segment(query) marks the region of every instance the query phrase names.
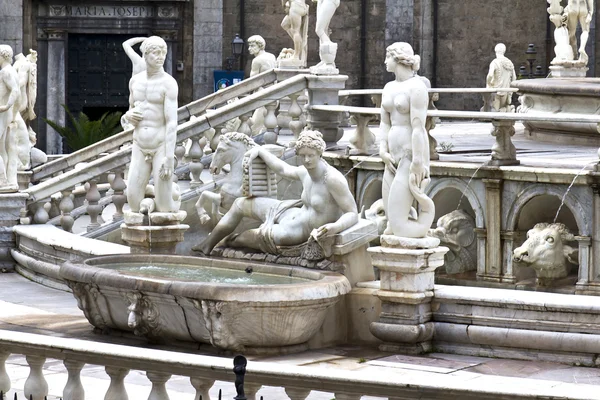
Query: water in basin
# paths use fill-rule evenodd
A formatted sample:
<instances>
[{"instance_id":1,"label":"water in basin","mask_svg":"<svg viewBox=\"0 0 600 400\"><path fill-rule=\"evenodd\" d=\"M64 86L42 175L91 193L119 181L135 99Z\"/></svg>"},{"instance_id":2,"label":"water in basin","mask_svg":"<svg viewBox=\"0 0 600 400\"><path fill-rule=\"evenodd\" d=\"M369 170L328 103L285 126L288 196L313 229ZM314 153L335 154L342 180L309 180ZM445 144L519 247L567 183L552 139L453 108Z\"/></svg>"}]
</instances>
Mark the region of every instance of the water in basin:
<instances>
[{"instance_id":1,"label":"water in basin","mask_svg":"<svg viewBox=\"0 0 600 400\"><path fill-rule=\"evenodd\" d=\"M118 271L123 274L137 276L161 279L184 281L236 284L245 285L269 285L292 284L308 282L309 279L257 272L248 273L243 270L209 267L197 267L193 266L163 263L154 265L141 265L138 263L116 263L112 264L105 264L100 267Z\"/></svg>"}]
</instances>

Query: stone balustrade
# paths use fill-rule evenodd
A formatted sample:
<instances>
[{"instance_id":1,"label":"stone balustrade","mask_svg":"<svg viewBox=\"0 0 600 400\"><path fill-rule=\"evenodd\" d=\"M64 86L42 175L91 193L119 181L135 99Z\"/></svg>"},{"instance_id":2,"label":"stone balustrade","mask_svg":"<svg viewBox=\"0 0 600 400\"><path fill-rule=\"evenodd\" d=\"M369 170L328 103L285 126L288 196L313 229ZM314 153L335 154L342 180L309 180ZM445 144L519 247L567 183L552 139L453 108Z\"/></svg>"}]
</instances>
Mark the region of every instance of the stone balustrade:
<instances>
[{"instance_id":1,"label":"stone balustrade","mask_svg":"<svg viewBox=\"0 0 600 400\"><path fill-rule=\"evenodd\" d=\"M31 371L24 385L25 396L32 396L33 400L41 400L47 395L61 395L64 400L85 399L86 389L81 380L82 371L86 365L103 366L111 382L104 398L111 400L128 399L128 386L125 379L131 370L144 371L151 387L149 399L158 400L168 400L170 396L164 384L173 376L189 377L191 387L195 392L195 398L210 399L209 391L217 381L231 382L232 387L235 380L232 359L183 353L133 347L26 333L0 330L0 389L6 393L11 389L11 377L6 373L5 363L10 354L24 355ZM452 381L445 379L432 380L425 376L408 373L399 374L395 368L381 369L369 372L294 366L278 363L249 361L246 370L244 389L248 399L256 399L256 393L264 385L268 386L283 387L288 397L293 400L304 400L314 390L329 393L336 399L346 399L359 400L365 395L393 400L418 398L507 399L559 397L582 398L583 390L577 390L575 385L563 384L560 388L540 385L515 391L498 379L488 378L474 389L472 379L456 379ZM48 360L61 360L69 377L64 387L52 387L49 383L61 382L54 379L47 381L42 368ZM57 374L57 367L52 367L52 375Z\"/></svg>"}]
</instances>

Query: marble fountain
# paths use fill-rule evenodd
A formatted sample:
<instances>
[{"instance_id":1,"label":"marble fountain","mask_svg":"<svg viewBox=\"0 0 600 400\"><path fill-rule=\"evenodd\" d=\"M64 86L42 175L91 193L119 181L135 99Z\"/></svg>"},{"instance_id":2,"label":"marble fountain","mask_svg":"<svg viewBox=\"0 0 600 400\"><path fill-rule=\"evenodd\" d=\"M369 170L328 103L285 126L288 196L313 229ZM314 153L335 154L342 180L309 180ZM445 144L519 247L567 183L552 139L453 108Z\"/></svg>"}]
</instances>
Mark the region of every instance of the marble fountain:
<instances>
[{"instance_id":1,"label":"marble fountain","mask_svg":"<svg viewBox=\"0 0 600 400\"><path fill-rule=\"evenodd\" d=\"M598 116L556 115L515 111L506 94L517 90L504 86L515 74L498 66L508 65L501 45L488 75L488 93L495 93L493 113L435 110L428 81L416 75L420 61L408 43L396 43L388 48L384 65L397 78L383 88L381 108L359 108L337 105L346 77L333 73L335 65L327 61L325 71L267 70L239 85L250 93L261 86L266 88L235 101L239 89L231 88L178 110L173 105L163 111L180 124L169 152L186 156L192 177L191 190L182 194L173 183L173 158L157 153L149 164L140 148L122 149L108 156L106 166L100 159L78 172L56 180L56 185L76 174L86 181L129 164L127 199L130 210L111 226L127 233L113 241L128 240L131 247L114 247L102 253L41 239L40 221L51 193L46 187L28 189L29 201L16 229L17 247L11 251L20 272L38 280L43 274L73 291L79 306L95 328L130 331L153 340L191 341L248 353L286 353L338 344L359 344L414 355L434 350L452 353L549 360L594 365L600 352L600 308L595 301L600 292L599 244L600 204L598 173L591 166L598 163L596 152L572 152L577 161L561 158L552 145L536 144L547 157L526 158L531 137L515 132L515 121L569 124L573 121L598 126ZM437 117L490 119L493 139L487 137L472 154L436 154L431 135ZM288 112L296 156L283 162L281 146L259 146L249 137L248 120L255 109L265 106L265 138L277 138L274 99L291 102ZM324 151L326 147L338 148L340 112L366 116L381 115L378 150L372 137L351 141L352 151ZM217 190L199 181L205 144L211 145L213 173L229 163L230 171ZM142 89L132 94L131 110L124 116L134 139L149 102ZM237 279L262 276L269 282L204 282L184 274L213 268ZM407 126L407 107L395 107L393 98L405 96L408 86L418 124ZM70 216L68 184L60 187L61 226ZM312 130L304 131L298 97L308 91L307 119ZM198 105L217 101L228 105L204 114L192 112ZM168 269L163 275L148 276L139 271L153 266ZM125 196L122 186L115 177L110 181L116 196ZM229 132L223 127L240 116L235 129ZM150 195L146 186L151 176L157 184ZM173 255L188 253L193 240L195 257ZM287 181L301 182L300 186L283 188ZM95 195L86 195L89 204L96 205ZM164 77L165 91L174 81ZM375 281L374 265L381 277ZM366 249L377 238L380 244Z\"/></svg>"}]
</instances>

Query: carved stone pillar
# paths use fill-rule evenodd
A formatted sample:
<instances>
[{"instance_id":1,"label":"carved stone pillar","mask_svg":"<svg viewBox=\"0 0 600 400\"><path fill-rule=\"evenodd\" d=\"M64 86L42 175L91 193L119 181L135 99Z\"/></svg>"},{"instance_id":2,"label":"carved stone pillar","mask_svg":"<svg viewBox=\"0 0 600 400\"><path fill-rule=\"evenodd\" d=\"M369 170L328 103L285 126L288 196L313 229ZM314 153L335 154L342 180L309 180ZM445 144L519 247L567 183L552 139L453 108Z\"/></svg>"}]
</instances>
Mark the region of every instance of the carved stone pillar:
<instances>
[{"instance_id":1,"label":"carved stone pillar","mask_svg":"<svg viewBox=\"0 0 600 400\"><path fill-rule=\"evenodd\" d=\"M501 237L500 233L501 229L501 211L502 203L501 199L502 189L502 180L496 179L483 179L486 189L486 215L487 219L486 223L487 229L486 265L484 274L479 276L480 279L487 281L500 282L502 271L502 254Z\"/></svg>"},{"instance_id":2,"label":"carved stone pillar","mask_svg":"<svg viewBox=\"0 0 600 400\"><path fill-rule=\"evenodd\" d=\"M506 231L501 234L503 242L503 255L505 268L503 273L502 282L509 283L516 283L516 277L513 268L512 256L514 247L514 240L517 232L511 231Z\"/></svg>"},{"instance_id":3,"label":"carved stone pillar","mask_svg":"<svg viewBox=\"0 0 600 400\"><path fill-rule=\"evenodd\" d=\"M339 90L344 89L348 76L342 75L336 75L332 76L307 76L308 83L309 105L339 105ZM324 141L330 146L342 138L343 131L340 127L341 118L339 113L335 113L311 110L309 106L307 123L310 128L322 132Z\"/></svg>"},{"instance_id":4,"label":"carved stone pillar","mask_svg":"<svg viewBox=\"0 0 600 400\"><path fill-rule=\"evenodd\" d=\"M493 128L491 133L495 138L495 142L492 148L491 160L486 164L495 166L506 165L516 165L520 164L516 157L516 149L510 138L515 134L514 121L496 120L492 120Z\"/></svg>"},{"instance_id":5,"label":"carved stone pillar","mask_svg":"<svg viewBox=\"0 0 600 400\"><path fill-rule=\"evenodd\" d=\"M592 252L591 251L591 244L592 240L591 237L585 236L574 236L578 243L579 255L579 265L577 286L583 285L587 285L589 282L594 280L594 276L591 266L592 266L591 261Z\"/></svg>"},{"instance_id":6,"label":"carved stone pillar","mask_svg":"<svg viewBox=\"0 0 600 400\"><path fill-rule=\"evenodd\" d=\"M383 238L382 236L382 246L369 248L373 265L380 269L381 285L377 295L382 303L382 310L378 321L371 323L370 330L373 335L385 342L378 347L382 351L400 352L407 354L419 354L431 351L431 342L434 331L434 325L432 321L431 300L433 296L435 269L444 264L444 255L449 249L442 246L420 249L412 249L397 247L390 247Z\"/></svg>"},{"instance_id":7,"label":"carved stone pillar","mask_svg":"<svg viewBox=\"0 0 600 400\"><path fill-rule=\"evenodd\" d=\"M487 235L487 230L483 228L476 228L475 232L477 236L477 280L481 277L485 276L486 257Z\"/></svg>"},{"instance_id":8,"label":"carved stone pillar","mask_svg":"<svg viewBox=\"0 0 600 400\"><path fill-rule=\"evenodd\" d=\"M66 80L65 82L66 70L66 32L55 30L46 30L48 45L47 79L46 118L55 122L60 125L65 125L65 112L61 105L66 103ZM62 137L54 130L48 126L46 132L46 147L45 152L48 154L62 154Z\"/></svg>"}]
</instances>

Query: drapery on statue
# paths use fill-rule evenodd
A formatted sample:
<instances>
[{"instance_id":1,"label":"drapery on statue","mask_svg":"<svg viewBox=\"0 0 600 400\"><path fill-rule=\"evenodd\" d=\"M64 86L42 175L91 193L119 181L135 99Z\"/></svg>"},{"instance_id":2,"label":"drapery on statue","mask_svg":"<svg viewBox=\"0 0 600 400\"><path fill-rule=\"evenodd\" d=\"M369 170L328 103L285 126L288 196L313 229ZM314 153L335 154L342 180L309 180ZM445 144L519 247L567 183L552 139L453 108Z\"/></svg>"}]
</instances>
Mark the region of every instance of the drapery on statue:
<instances>
[{"instance_id":1,"label":"drapery on statue","mask_svg":"<svg viewBox=\"0 0 600 400\"><path fill-rule=\"evenodd\" d=\"M284 63L290 64L296 66L306 66L307 52L308 15L309 7L304 0L282 0L282 5L284 8L286 15L282 21L281 26L287 33L293 41L294 47L291 57L286 57Z\"/></svg>"},{"instance_id":2,"label":"drapery on statue","mask_svg":"<svg viewBox=\"0 0 600 400\"><path fill-rule=\"evenodd\" d=\"M259 156L270 169L278 175L290 180L300 180L303 188L300 200L289 200L281 201L273 198L255 197L243 197L236 199L230 210L224 215L210 235L193 249L207 255L223 239L232 233L240 223L244 216L262 222L259 228L247 230L229 238L227 245L231 247L249 248L272 254L281 254L284 247L296 246L305 243L310 237L317 242L334 235L358 223L358 215L356 205L345 178L338 170L331 166L321 157L326 145L319 131L302 131L296 143L296 152L302 166L295 167L278 158L262 147L255 147L248 152L249 161Z\"/></svg>"},{"instance_id":3,"label":"drapery on statue","mask_svg":"<svg viewBox=\"0 0 600 400\"><path fill-rule=\"evenodd\" d=\"M556 28L555 33L556 49L555 47L556 57L551 63L555 65L561 65L567 62L571 62L576 66L586 67L589 59L585 49L589 36L590 27L594 11L594 0L569 0L565 8L561 6L562 0L547 0L550 5L547 10L550 15L550 19L554 24ZM564 50L565 42L567 32L572 55L567 51ZM578 24L581 26L581 33L579 47L577 43L576 33Z\"/></svg>"},{"instance_id":4,"label":"drapery on statue","mask_svg":"<svg viewBox=\"0 0 600 400\"><path fill-rule=\"evenodd\" d=\"M385 165L382 189L382 197L388 221L384 234L412 238L424 238L433 222L435 211L433 202L423 191L430 181L429 163L430 165L429 144L425 125L429 100L428 91L424 82L416 73L420 63L420 57L414 53L409 43L397 42L387 48L385 62L386 70L395 74L396 79L386 84L382 93L381 117L380 130L381 134L380 149L380 156ZM412 206L415 199L421 208L419 214Z\"/></svg>"},{"instance_id":5,"label":"drapery on statue","mask_svg":"<svg viewBox=\"0 0 600 400\"><path fill-rule=\"evenodd\" d=\"M130 98L130 109L122 118L123 124L134 126L132 152L127 185L127 198L131 211L140 212L140 203L144 198L146 187L152 174L154 182L154 194L155 210L159 212L174 212L179 210L180 203L173 198L178 196L173 190L172 176L174 167L174 153L176 141L177 121L177 105L178 85L174 78L165 72L163 68L167 52L166 42L161 37L151 36L142 43L145 49L144 56L146 71L133 76L129 82Z\"/></svg>"},{"instance_id":6,"label":"drapery on statue","mask_svg":"<svg viewBox=\"0 0 600 400\"><path fill-rule=\"evenodd\" d=\"M486 88L509 88L512 81L516 80L516 75L514 65L511 60L504 56L507 47L502 43L498 43L495 47L496 58L490 63L489 70L486 80ZM515 107L511 105L512 93L506 92L496 92L492 103L493 111L504 112L513 112Z\"/></svg>"}]
</instances>

